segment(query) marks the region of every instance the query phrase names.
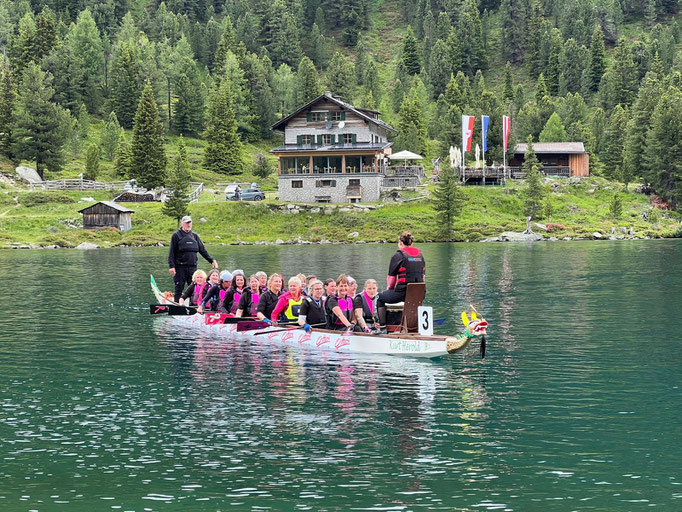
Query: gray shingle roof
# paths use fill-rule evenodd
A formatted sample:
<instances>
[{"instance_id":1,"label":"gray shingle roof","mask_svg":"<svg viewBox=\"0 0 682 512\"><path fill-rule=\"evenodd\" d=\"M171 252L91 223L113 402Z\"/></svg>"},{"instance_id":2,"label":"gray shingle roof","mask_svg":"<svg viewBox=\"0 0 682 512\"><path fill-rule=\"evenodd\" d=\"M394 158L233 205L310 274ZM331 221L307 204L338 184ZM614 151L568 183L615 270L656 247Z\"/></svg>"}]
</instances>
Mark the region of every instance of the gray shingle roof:
<instances>
[{"instance_id":1,"label":"gray shingle roof","mask_svg":"<svg viewBox=\"0 0 682 512\"><path fill-rule=\"evenodd\" d=\"M100 201L83 209L79 210L79 214L80 213L100 203L123 213L134 213L134 211L119 204L111 201Z\"/></svg>"},{"instance_id":2,"label":"gray shingle roof","mask_svg":"<svg viewBox=\"0 0 682 512\"><path fill-rule=\"evenodd\" d=\"M371 151L380 151L392 145L391 141L381 143L367 143L345 144L317 145L306 144L308 145L289 144L277 147L270 150L270 153L303 152L307 153L311 152L342 151L346 152Z\"/></svg>"},{"instance_id":3,"label":"gray shingle roof","mask_svg":"<svg viewBox=\"0 0 682 512\"><path fill-rule=\"evenodd\" d=\"M532 145L536 154L560 153L569 154L579 154L586 153L583 142L559 142L541 143L539 142ZM515 146L514 153L525 153L527 150L527 143L520 143Z\"/></svg>"}]
</instances>

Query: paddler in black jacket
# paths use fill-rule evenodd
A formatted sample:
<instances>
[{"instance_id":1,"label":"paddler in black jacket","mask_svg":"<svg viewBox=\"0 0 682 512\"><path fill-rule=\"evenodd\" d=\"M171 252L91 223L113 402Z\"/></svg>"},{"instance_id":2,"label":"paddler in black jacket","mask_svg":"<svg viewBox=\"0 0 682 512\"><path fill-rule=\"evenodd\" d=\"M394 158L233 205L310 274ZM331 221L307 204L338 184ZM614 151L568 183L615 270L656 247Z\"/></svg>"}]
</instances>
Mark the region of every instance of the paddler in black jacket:
<instances>
[{"instance_id":1,"label":"paddler in black jacket","mask_svg":"<svg viewBox=\"0 0 682 512\"><path fill-rule=\"evenodd\" d=\"M185 286L191 283L193 273L196 271L198 259L197 253L200 253L208 262L212 264L212 268L218 268L218 262L209 255L198 234L192 232L192 220L190 216L186 216L181 219L181 228L176 231L171 237L168 260L170 274L173 276L175 285L175 301L177 302L181 296Z\"/></svg>"},{"instance_id":2,"label":"paddler in black jacket","mask_svg":"<svg viewBox=\"0 0 682 512\"><path fill-rule=\"evenodd\" d=\"M408 283L414 283L425 282L425 260L420 250L413 246L414 238L408 230L401 234L398 243L398 249L391 259L387 279L387 289L377 295L377 311L381 328L386 328L386 303L392 304L404 301Z\"/></svg>"}]
</instances>

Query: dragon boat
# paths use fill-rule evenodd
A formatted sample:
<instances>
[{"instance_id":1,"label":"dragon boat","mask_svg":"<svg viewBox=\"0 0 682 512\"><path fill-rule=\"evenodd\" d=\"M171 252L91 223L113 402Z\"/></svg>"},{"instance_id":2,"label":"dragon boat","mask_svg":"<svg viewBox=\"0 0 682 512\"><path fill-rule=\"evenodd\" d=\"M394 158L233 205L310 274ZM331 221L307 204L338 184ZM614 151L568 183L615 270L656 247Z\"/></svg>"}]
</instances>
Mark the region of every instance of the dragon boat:
<instances>
[{"instance_id":1,"label":"dragon boat","mask_svg":"<svg viewBox=\"0 0 682 512\"><path fill-rule=\"evenodd\" d=\"M282 346L303 347L314 350L368 354L380 354L426 358L436 358L461 351L467 347L473 338L480 338L481 357L484 357L488 322L478 317L475 312L461 314L465 330L456 336L422 335L416 332L403 332L399 330L385 334L370 334L322 329L314 329L308 333L298 326L266 326L262 323L248 319L241 321L233 316L221 313L213 313L197 314L195 308L179 305L173 302L167 293L163 293L156 284L152 275L150 284L158 304L150 305L150 312L154 314L168 313L162 317L182 326L212 332L218 335L245 342L276 344Z\"/></svg>"}]
</instances>

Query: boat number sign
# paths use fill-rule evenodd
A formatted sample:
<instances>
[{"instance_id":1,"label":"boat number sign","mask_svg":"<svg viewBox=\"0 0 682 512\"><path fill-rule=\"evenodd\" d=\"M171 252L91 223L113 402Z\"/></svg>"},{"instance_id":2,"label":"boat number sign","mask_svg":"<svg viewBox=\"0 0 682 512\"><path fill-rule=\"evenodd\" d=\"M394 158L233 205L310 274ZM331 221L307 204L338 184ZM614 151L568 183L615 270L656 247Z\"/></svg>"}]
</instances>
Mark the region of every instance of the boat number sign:
<instances>
[{"instance_id":1,"label":"boat number sign","mask_svg":"<svg viewBox=\"0 0 682 512\"><path fill-rule=\"evenodd\" d=\"M432 307L428 306L418 306L418 317L419 321L418 330L419 334L425 336L433 336L433 311Z\"/></svg>"}]
</instances>

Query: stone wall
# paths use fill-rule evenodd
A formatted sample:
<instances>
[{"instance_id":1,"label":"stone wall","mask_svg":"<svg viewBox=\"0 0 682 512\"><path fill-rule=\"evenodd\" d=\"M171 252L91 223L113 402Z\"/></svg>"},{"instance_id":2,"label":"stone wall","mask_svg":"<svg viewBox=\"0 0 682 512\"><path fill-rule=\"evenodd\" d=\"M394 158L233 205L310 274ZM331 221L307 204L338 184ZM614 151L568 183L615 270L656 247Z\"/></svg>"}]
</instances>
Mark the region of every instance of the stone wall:
<instances>
[{"instance_id":1,"label":"stone wall","mask_svg":"<svg viewBox=\"0 0 682 512\"><path fill-rule=\"evenodd\" d=\"M359 180L362 188L362 202L377 202L380 196L381 176L376 174L370 175L326 174L324 175L302 176L280 176L278 182L278 199L282 201L301 202L311 203L328 201L334 203L348 203L349 201L346 196L346 188L349 184L351 179ZM319 187L315 184L320 180L335 180L336 187ZM292 181L302 181L302 188L292 188Z\"/></svg>"}]
</instances>

